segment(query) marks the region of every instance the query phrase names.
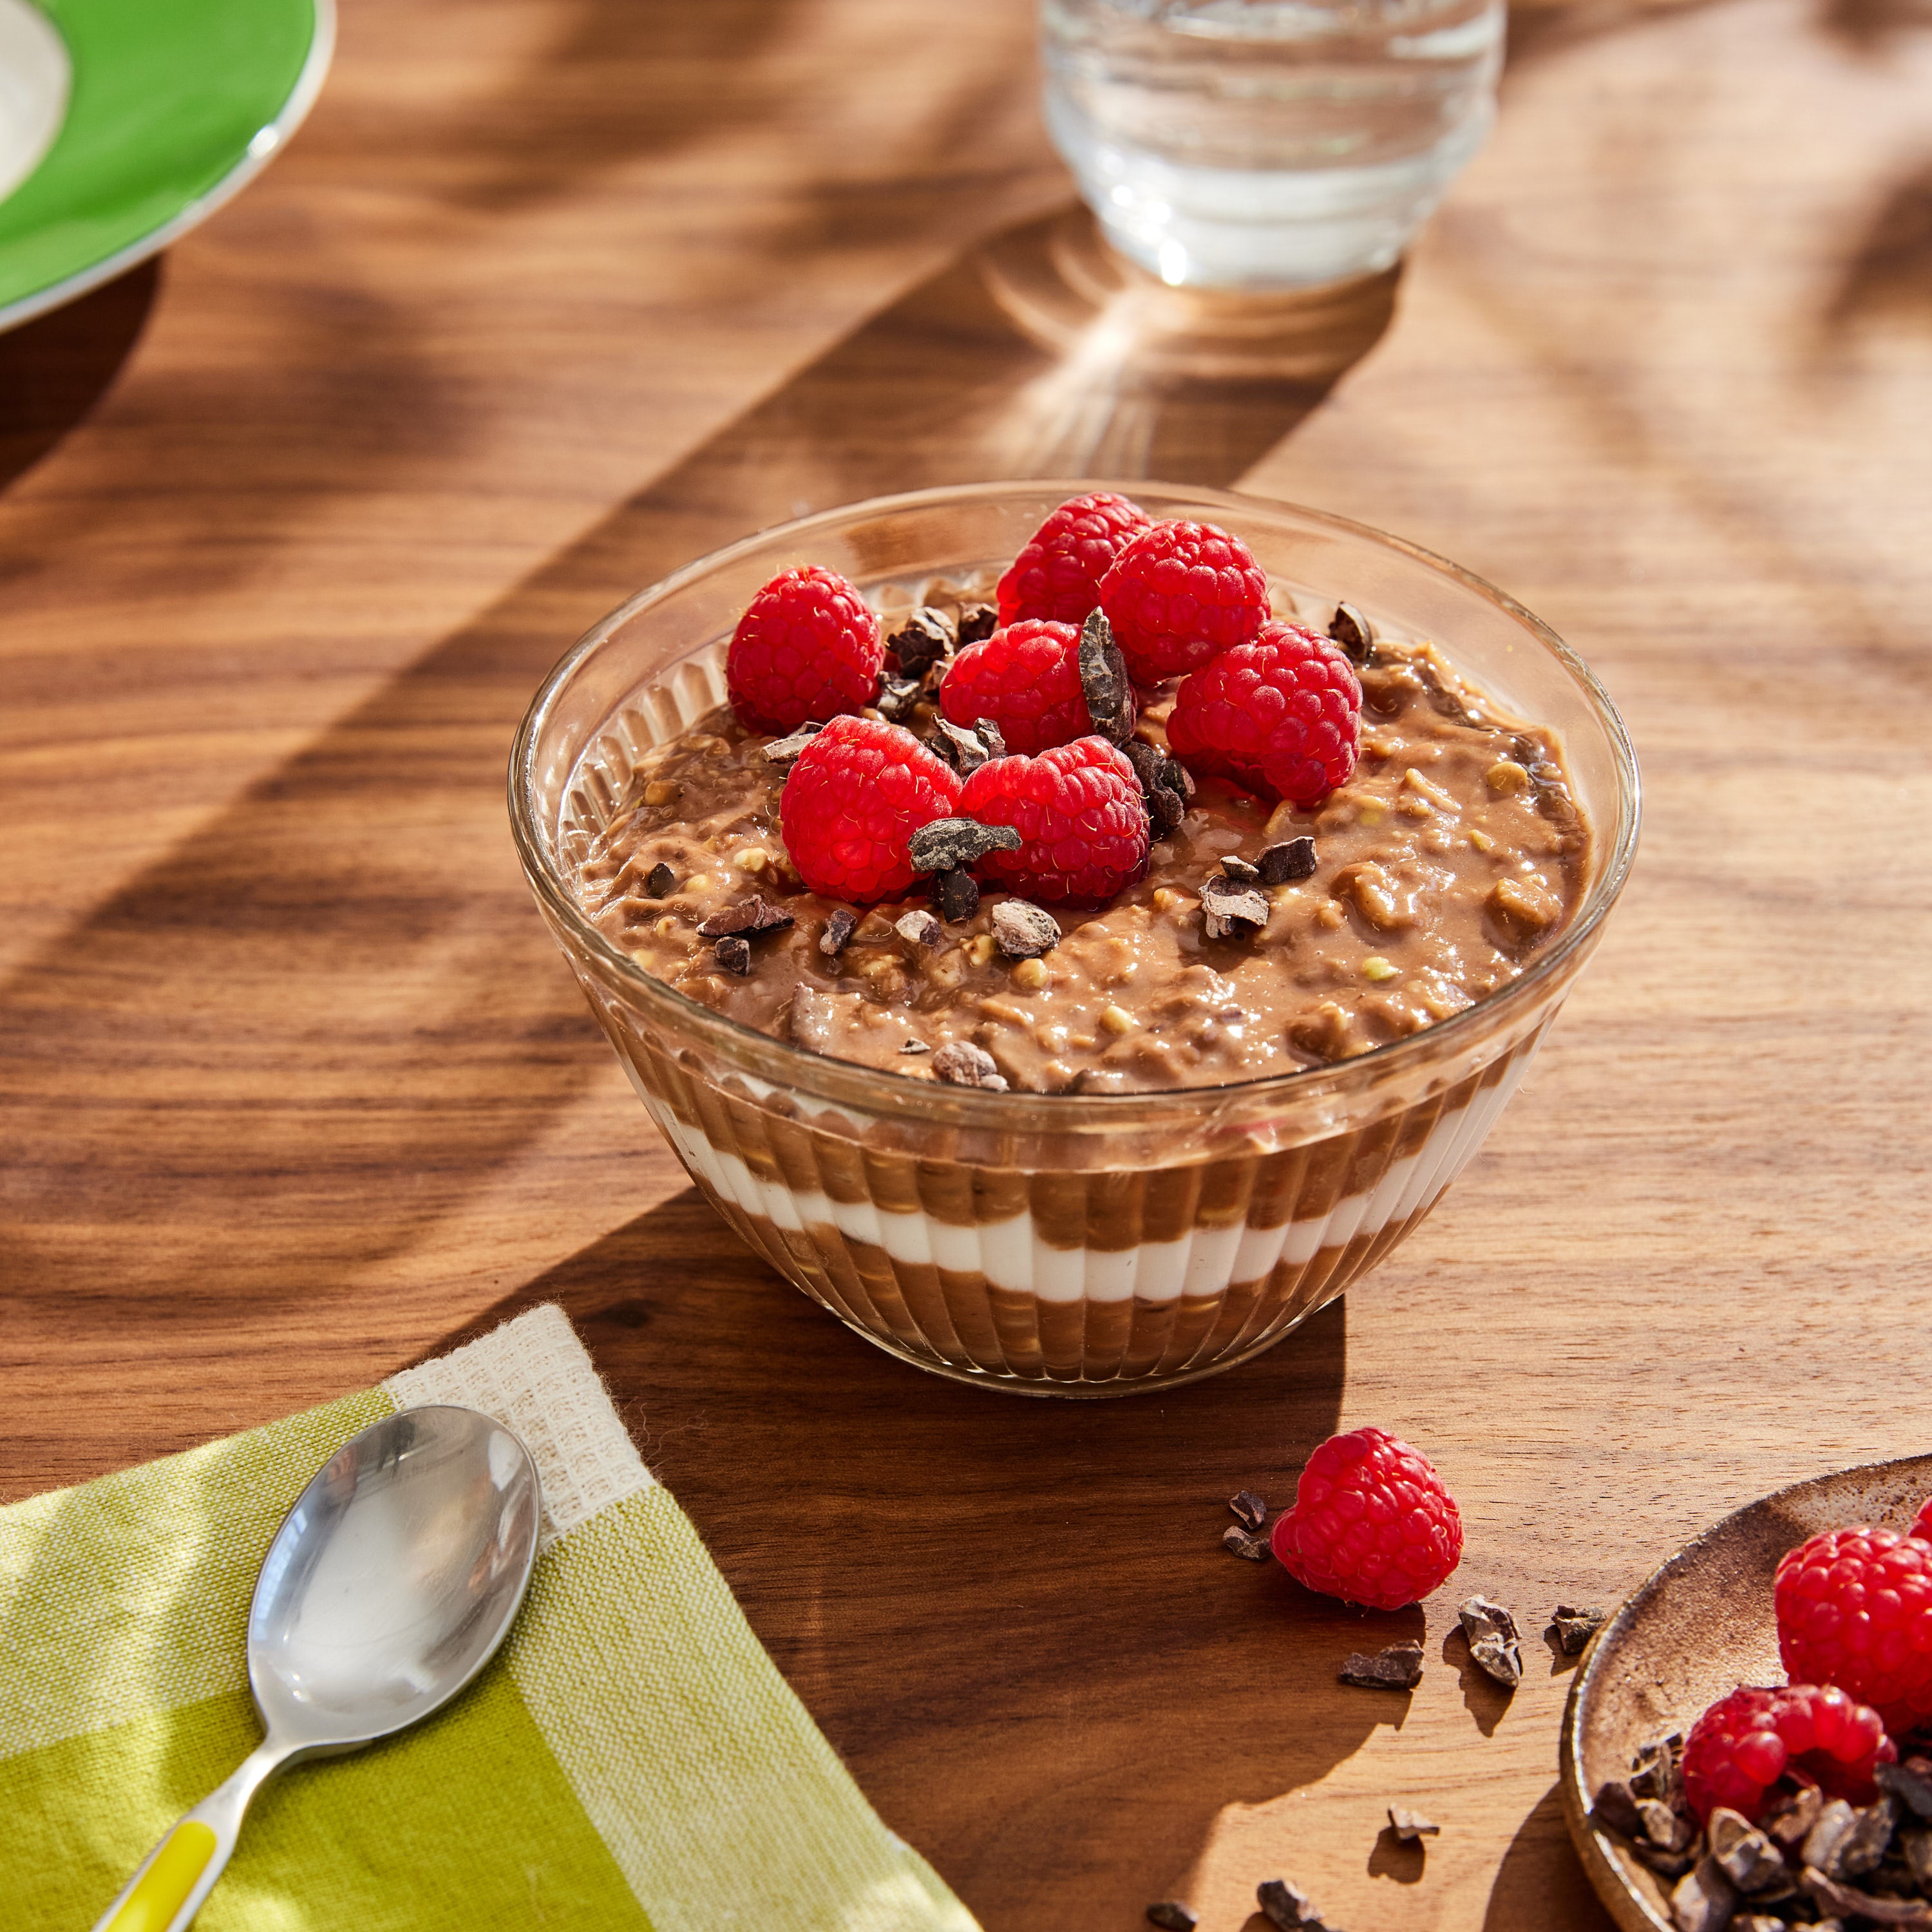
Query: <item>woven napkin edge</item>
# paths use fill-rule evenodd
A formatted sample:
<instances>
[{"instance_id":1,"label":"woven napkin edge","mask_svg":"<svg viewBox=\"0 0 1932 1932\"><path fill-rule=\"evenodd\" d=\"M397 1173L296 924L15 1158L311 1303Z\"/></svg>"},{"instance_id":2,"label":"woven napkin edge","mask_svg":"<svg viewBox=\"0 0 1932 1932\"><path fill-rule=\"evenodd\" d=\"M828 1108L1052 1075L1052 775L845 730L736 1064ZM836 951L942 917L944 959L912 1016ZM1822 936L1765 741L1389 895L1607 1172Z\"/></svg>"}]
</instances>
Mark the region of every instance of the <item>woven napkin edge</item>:
<instances>
[{"instance_id":1,"label":"woven napkin edge","mask_svg":"<svg viewBox=\"0 0 1932 1932\"><path fill-rule=\"evenodd\" d=\"M400 1409L441 1403L472 1408L504 1424L524 1440L536 1466L542 1489L542 1546L544 1547L618 1502L653 1485L654 1480L616 1413L601 1378L563 1309L552 1302L522 1312L478 1340L386 1378L380 1385Z\"/></svg>"}]
</instances>

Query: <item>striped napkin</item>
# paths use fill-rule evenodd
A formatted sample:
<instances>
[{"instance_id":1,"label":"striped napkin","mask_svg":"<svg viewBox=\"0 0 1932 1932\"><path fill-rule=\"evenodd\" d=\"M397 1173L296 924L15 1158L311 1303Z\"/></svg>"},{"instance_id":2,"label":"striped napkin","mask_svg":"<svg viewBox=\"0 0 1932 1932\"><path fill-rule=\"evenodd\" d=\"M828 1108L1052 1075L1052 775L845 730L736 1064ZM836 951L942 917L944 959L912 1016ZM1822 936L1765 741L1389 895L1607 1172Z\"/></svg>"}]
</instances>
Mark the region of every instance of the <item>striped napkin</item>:
<instances>
[{"instance_id":1,"label":"striped napkin","mask_svg":"<svg viewBox=\"0 0 1932 1932\"><path fill-rule=\"evenodd\" d=\"M201 1932L486 1932L548 1926L580 1932L976 1932L974 1921L919 1856L886 1829L758 1642L686 1516L643 1465L562 1312L548 1306L376 1388L177 1456L0 1510L0 1922L50 1931L89 1926L176 1816L222 1780L260 1737L245 1679L245 1618L257 1567L283 1515L314 1472L352 1434L400 1408L448 1402L478 1408L514 1428L530 1448L543 1481L543 1547L521 1619L490 1670L446 1711L387 1744L287 1771L256 1798L233 1860L196 1920Z\"/></svg>"}]
</instances>

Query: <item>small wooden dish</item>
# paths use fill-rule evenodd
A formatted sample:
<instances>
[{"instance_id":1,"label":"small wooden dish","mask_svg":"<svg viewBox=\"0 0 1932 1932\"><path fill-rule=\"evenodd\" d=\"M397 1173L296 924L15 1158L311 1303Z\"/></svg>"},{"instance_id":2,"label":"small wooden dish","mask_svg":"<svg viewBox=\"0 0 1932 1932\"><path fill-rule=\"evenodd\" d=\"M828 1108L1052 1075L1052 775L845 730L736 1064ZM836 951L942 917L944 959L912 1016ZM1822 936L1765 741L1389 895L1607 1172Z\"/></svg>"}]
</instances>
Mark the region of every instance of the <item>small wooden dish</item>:
<instances>
[{"instance_id":1,"label":"small wooden dish","mask_svg":"<svg viewBox=\"0 0 1932 1932\"><path fill-rule=\"evenodd\" d=\"M1932 1489L1932 1455L1854 1468L1793 1485L1751 1504L1721 1521L1656 1570L1594 1638L1570 1688L1561 1738L1562 1792L1568 1828L1591 1880L1618 1924L1627 1932L1672 1932L1666 1883L1636 1861L1620 1838L1594 1827L1588 1817L1592 1796L1605 1780L1628 1776L1638 1746L1662 1732L1686 1731L1707 1705L1739 1685L1783 1682L1774 1623L1772 1580L1784 1552L1821 1531L1859 1523L1906 1528Z\"/></svg>"}]
</instances>

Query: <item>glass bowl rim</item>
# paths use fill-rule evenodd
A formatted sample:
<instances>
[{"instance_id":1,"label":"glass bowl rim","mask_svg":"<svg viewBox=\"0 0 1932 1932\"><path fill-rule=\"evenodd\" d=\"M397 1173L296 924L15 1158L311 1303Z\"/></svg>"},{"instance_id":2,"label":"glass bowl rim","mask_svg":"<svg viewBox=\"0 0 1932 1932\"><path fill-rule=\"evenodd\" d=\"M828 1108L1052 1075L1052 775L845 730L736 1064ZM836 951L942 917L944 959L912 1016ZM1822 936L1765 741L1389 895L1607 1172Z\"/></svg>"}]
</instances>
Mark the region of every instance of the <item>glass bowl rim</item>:
<instances>
[{"instance_id":1,"label":"glass bowl rim","mask_svg":"<svg viewBox=\"0 0 1932 1932\"><path fill-rule=\"evenodd\" d=\"M1281 1094L1285 1102L1330 1087L1373 1084L1412 1062L1450 1054L1499 1028L1592 942L1626 883L1635 856L1642 814L1642 784L1635 750L1619 712L1588 664L1548 624L1489 580L1423 546L1347 517L1282 500L1156 478L1018 478L933 487L860 500L768 526L709 551L638 591L597 621L560 656L532 698L515 734L506 778L512 836L525 873L544 908L588 954L669 1025L708 1038L730 1058L768 1060L800 1070L796 1084L808 1090L848 1090L856 1104L885 1115L916 1110L934 1123L1004 1132L1023 1131L1022 1112L1036 1132L1077 1133L1136 1125L1138 1116ZM1483 597L1516 622L1561 666L1580 690L1609 744L1617 781L1617 819L1604 862L1570 924L1522 974L1449 1018L1345 1060L1228 1082L1114 1094L1000 1092L946 1085L916 1076L819 1054L719 1014L650 974L587 919L551 862L534 814L536 742L558 698L580 664L632 620L706 574L780 540L794 541L866 518L1024 494L1066 497L1100 491L1167 496L1223 509L1234 520L1247 510L1301 518L1345 538L1393 550Z\"/></svg>"}]
</instances>

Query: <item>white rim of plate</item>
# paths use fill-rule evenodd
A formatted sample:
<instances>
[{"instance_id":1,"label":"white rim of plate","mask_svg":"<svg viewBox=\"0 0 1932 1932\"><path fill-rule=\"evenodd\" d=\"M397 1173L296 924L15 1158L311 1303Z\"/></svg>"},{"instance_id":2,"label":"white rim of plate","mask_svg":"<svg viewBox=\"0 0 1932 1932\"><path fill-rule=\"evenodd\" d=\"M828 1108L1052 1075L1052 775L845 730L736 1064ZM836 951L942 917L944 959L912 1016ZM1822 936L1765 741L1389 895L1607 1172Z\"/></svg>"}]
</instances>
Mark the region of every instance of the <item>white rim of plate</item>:
<instances>
[{"instance_id":1,"label":"white rim of plate","mask_svg":"<svg viewBox=\"0 0 1932 1932\"><path fill-rule=\"evenodd\" d=\"M203 221L248 185L281 149L311 110L321 90L333 57L337 26L335 0L310 0L316 22L310 47L292 88L274 116L256 132L241 160L212 188L175 217L105 258L58 281L0 308L0 331L8 330L68 302L159 253Z\"/></svg>"}]
</instances>

